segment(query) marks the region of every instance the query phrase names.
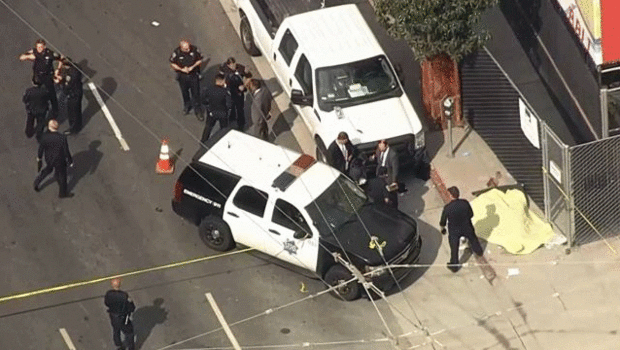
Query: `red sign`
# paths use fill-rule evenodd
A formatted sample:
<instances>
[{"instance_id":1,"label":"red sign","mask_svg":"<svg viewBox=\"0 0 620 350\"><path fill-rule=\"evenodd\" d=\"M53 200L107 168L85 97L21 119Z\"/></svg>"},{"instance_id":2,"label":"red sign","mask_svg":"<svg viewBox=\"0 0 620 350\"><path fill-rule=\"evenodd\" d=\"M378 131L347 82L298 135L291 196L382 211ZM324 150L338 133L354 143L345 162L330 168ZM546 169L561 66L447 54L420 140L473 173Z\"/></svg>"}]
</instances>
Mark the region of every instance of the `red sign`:
<instances>
[{"instance_id":1,"label":"red sign","mask_svg":"<svg viewBox=\"0 0 620 350\"><path fill-rule=\"evenodd\" d=\"M616 61L620 61L620 8L618 0L601 0L601 25L602 35L601 35L603 59L604 63L607 63Z\"/></svg>"}]
</instances>

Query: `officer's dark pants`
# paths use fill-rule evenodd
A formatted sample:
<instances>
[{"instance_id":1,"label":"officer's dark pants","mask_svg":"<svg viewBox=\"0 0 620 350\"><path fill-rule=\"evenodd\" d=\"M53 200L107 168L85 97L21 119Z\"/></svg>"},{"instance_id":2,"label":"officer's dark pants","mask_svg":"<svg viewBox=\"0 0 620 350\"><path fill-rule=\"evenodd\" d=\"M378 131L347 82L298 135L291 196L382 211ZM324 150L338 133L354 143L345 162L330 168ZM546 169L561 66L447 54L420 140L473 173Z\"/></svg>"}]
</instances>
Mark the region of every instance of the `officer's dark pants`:
<instances>
[{"instance_id":1,"label":"officer's dark pants","mask_svg":"<svg viewBox=\"0 0 620 350\"><path fill-rule=\"evenodd\" d=\"M35 135L38 142L39 141L45 127L47 111L43 112L35 113L28 113L27 118L25 131L26 137L30 138Z\"/></svg>"},{"instance_id":2,"label":"officer's dark pants","mask_svg":"<svg viewBox=\"0 0 620 350\"><path fill-rule=\"evenodd\" d=\"M125 340L126 346L128 350L135 350L133 324L129 319L126 325L125 322L125 317L116 315L110 314L110 318L113 331L113 340L116 346L120 348L124 347L123 343L121 339L121 331L125 336Z\"/></svg>"},{"instance_id":3,"label":"officer's dark pants","mask_svg":"<svg viewBox=\"0 0 620 350\"><path fill-rule=\"evenodd\" d=\"M210 136L212 130L216 123L219 122L219 125L220 129L224 129L224 128L228 127L229 123L228 117L220 118L213 117L212 115L208 115L205 123L205 127L201 138L201 142L203 143L207 141Z\"/></svg>"},{"instance_id":4,"label":"officer's dark pants","mask_svg":"<svg viewBox=\"0 0 620 350\"><path fill-rule=\"evenodd\" d=\"M78 92L73 92L68 94L66 98L67 117L69 123L69 127L72 132L76 132L82 129L82 103L83 91Z\"/></svg>"},{"instance_id":5,"label":"officer's dark pants","mask_svg":"<svg viewBox=\"0 0 620 350\"><path fill-rule=\"evenodd\" d=\"M194 110L197 114L201 110L200 99L199 74L195 73L188 74L182 73L178 73L178 77L177 77L181 91L184 105L184 110L189 111L190 108L194 108Z\"/></svg>"},{"instance_id":6,"label":"officer's dark pants","mask_svg":"<svg viewBox=\"0 0 620 350\"><path fill-rule=\"evenodd\" d=\"M34 185L38 188L42 181L53 171L55 178L59 185L59 197L64 197L68 195L67 188L67 165L63 163L54 165L47 164L41 171L35 180Z\"/></svg>"},{"instance_id":7,"label":"officer's dark pants","mask_svg":"<svg viewBox=\"0 0 620 350\"><path fill-rule=\"evenodd\" d=\"M483 251L478 239L476 235L472 232L463 233L459 232L449 232L448 238L451 251L451 258L449 264L459 264L459 251L460 237L465 237L468 241L471 248L476 255L481 256L483 255Z\"/></svg>"},{"instance_id":8,"label":"officer's dark pants","mask_svg":"<svg viewBox=\"0 0 620 350\"><path fill-rule=\"evenodd\" d=\"M59 110L57 96L53 79L53 75L38 75L38 78L42 85L43 85L47 88L52 108L51 111L51 119L56 119L58 116L58 112Z\"/></svg>"},{"instance_id":9,"label":"officer's dark pants","mask_svg":"<svg viewBox=\"0 0 620 350\"><path fill-rule=\"evenodd\" d=\"M243 95L241 98L233 98L232 101L231 120L236 119L237 126L237 130L242 131L244 130L245 126L244 103Z\"/></svg>"}]
</instances>

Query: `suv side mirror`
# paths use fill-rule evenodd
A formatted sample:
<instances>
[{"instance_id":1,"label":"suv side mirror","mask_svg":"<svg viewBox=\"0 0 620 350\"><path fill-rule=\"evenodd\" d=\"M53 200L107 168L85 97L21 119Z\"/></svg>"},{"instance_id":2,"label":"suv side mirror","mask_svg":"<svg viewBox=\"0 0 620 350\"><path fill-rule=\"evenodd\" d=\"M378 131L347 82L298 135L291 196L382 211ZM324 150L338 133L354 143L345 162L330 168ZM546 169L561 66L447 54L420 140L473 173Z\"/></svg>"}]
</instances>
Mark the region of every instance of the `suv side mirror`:
<instances>
[{"instance_id":1,"label":"suv side mirror","mask_svg":"<svg viewBox=\"0 0 620 350\"><path fill-rule=\"evenodd\" d=\"M293 235L294 238L297 239L306 239L311 237L311 234L300 230L296 231L295 232Z\"/></svg>"},{"instance_id":2,"label":"suv side mirror","mask_svg":"<svg viewBox=\"0 0 620 350\"><path fill-rule=\"evenodd\" d=\"M297 89L293 89L291 92L291 102L294 104L304 106L312 106L313 104L313 99L312 95L308 95L308 96L304 95L302 91Z\"/></svg>"}]
</instances>

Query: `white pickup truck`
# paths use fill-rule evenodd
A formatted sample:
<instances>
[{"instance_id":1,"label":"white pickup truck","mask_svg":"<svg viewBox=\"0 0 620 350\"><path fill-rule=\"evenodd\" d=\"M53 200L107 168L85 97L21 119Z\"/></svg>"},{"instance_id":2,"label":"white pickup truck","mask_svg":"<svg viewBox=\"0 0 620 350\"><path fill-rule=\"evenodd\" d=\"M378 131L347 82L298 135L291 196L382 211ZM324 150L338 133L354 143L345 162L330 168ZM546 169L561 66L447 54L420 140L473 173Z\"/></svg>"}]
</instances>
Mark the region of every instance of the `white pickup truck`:
<instances>
[{"instance_id":1,"label":"white pickup truck","mask_svg":"<svg viewBox=\"0 0 620 350\"><path fill-rule=\"evenodd\" d=\"M262 54L269 62L279 82L312 134L316 143L317 158L323 160L327 148L336 138L340 131L348 132L349 138L362 154L368 155L373 152L378 140L387 139L392 149L398 150L401 165L412 164L418 170L427 161L423 126L411 103L405 93L391 63L382 49L356 5L348 4L329 7L325 0L237 0L241 20L240 29L243 46L248 53L256 56ZM343 4L343 0L331 0Z\"/></svg>"}]
</instances>

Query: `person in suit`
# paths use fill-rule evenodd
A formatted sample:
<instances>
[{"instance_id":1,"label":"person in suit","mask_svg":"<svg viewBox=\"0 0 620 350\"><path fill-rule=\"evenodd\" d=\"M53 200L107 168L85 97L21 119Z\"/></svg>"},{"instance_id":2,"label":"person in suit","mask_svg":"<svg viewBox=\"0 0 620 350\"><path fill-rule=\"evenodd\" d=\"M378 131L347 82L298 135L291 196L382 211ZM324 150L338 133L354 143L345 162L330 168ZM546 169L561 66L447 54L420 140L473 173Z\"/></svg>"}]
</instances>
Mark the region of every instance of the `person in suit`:
<instances>
[{"instance_id":1,"label":"person in suit","mask_svg":"<svg viewBox=\"0 0 620 350\"><path fill-rule=\"evenodd\" d=\"M371 160L377 160L376 172L376 176L383 179L386 187L389 193L388 198L388 204L396 208L398 207L398 197L397 193L398 189L399 163L398 153L394 149L390 148L388 142L385 140L380 140L377 145L377 148L375 154L371 156Z\"/></svg>"},{"instance_id":2,"label":"person in suit","mask_svg":"<svg viewBox=\"0 0 620 350\"><path fill-rule=\"evenodd\" d=\"M46 165L39 173L34 182L34 191L40 192L39 184L54 170L54 175L59 185L59 198L65 198L73 196L67 190L67 166L73 166L73 160L68 147L66 136L58 132L58 122L53 119L48 122L48 132L43 134L40 141L37 159L38 166L40 170L42 157L45 156L45 161Z\"/></svg>"},{"instance_id":3,"label":"person in suit","mask_svg":"<svg viewBox=\"0 0 620 350\"><path fill-rule=\"evenodd\" d=\"M341 172L347 174L350 167L350 163L355 156L356 151L354 147L350 141L346 132L340 132L335 140L329 145L327 152L327 159L329 164Z\"/></svg>"},{"instance_id":4,"label":"person in suit","mask_svg":"<svg viewBox=\"0 0 620 350\"><path fill-rule=\"evenodd\" d=\"M45 125L45 121L49 109L50 101L49 93L46 87L39 82L36 78L33 78L33 85L25 91L22 100L25 105L27 113L27 119L25 131L26 136L30 138L36 134L37 141L40 141Z\"/></svg>"},{"instance_id":5,"label":"person in suit","mask_svg":"<svg viewBox=\"0 0 620 350\"><path fill-rule=\"evenodd\" d=\"M459 198L460 193L457 187L454 186L447 189L452 200L444 206L441 216L440 223L442 234L446 234L446 222L448 226L448 237L451 253L451 258L446 267L453 272L457 272L460 267L458 256L459 252L460 237L464 237L469 241L471 248L477 256L481 257L483 254L483 250L476 235L471 219L473 216L473 211L468 201Z\"/></svg>"},{"instance_id":6,"label":"person in suit","mask_svg":"<svg viewBox=\"0 0 620 350\"><path fill-rule=\"evenodd\" d=\"M225 75L221 73L218 73L215 78L215 84L211 89L207 91L206 98L207 112L207 116L201 139L203 143L207 141L215 124L219 122L220 130L228 127L232 105L232 101L230 93L226 87L225 79Z\"/></svg>"},{"instance_id":7,"label":"person in suit","mask_svg":"<svg viewBox=\"0 0 620 350\"><path fill-rule=\"evenodd\" d=\"M104 298L104 304L108 307L108 311L113 331L113 340L118 349L122 350L126 349L124 344L121 339L121 330L125 337L125 342L128 350L135 350L135 345L133 325L130 316L135 310L135 305L129 297L127 292L120 290L120 280L116 278L111 281L112 289L107 291Z\"/></svg>"},{"instance_id":8,"label":"person in suit","mask_svg":"<svg viewBox=\"0 0 620 350\"><path fill-rule=\"evenodd\" d=\"M270 114L273 97L267 88L263 86L259 80L255 79L250 79L248 82L249 89L253 97L251 108L252 127L249 133L254 136L266 141L268 141L268 134L269 130L267 121L271 118Z\"/></svg>"}]
</instances>

